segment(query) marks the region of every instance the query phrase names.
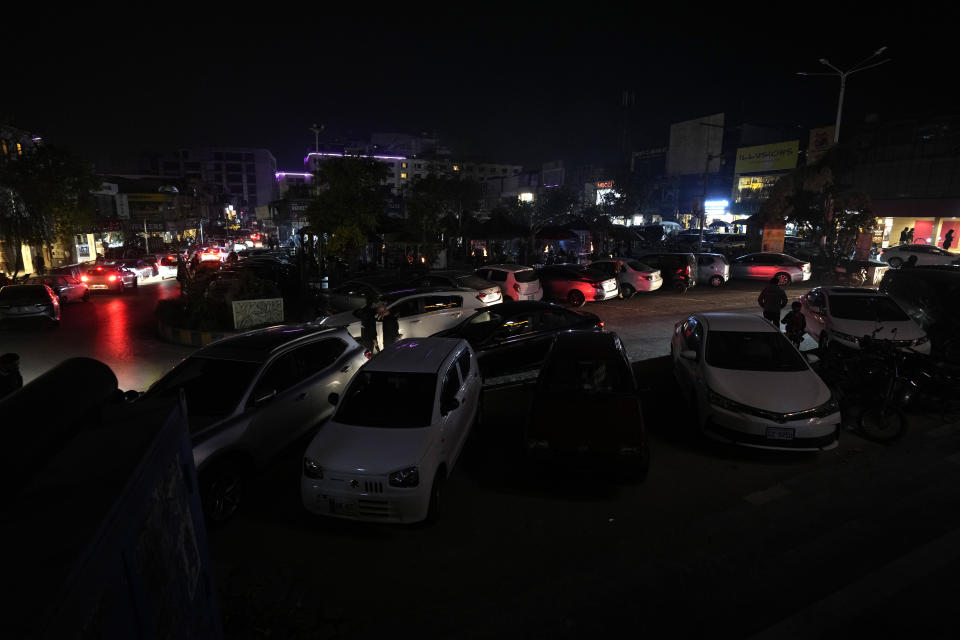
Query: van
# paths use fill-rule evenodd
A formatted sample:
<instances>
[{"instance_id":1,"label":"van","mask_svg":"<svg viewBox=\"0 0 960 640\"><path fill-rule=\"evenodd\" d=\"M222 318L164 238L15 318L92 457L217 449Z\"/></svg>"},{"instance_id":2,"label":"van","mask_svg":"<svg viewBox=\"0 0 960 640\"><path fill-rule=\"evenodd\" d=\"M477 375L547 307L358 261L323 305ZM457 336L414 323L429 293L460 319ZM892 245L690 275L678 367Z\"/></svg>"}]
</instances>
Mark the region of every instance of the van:
<instances>
[{"instance_id":1,"label":"van","mask_svg":"<svg viewBox=\"0 0 960 640\"><path fill-rule=\"evenodd\" d=\"M697 285L698 267L695 255L691 253L664 252L662 253L644 253L638 258L642 263L659 270L665 286L679 293L683 293L689 288Z\"/></svg>"}]
</instances>

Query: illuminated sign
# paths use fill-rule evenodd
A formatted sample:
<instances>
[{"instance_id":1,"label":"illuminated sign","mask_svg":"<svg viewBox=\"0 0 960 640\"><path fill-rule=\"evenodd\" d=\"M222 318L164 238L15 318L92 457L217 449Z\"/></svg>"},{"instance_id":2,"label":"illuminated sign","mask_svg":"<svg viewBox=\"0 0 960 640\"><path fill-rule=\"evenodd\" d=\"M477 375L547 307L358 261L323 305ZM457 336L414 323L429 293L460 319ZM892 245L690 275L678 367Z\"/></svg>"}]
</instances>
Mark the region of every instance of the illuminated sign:
<instances>
[{"instance_id":1,"label":"illuminated sign","mask_svg":"<svg viewBox=\"0 0 960 640\"><path fill-rule=\"evenodd\" d=\"M615 182L611 181L605 181L601 182L597 182L595 186L599 189L609 189L613 187Z\"/></svg>"},{"instance_id":2,"label":"illuminated sign","mask_svg":"<svg viewBox=\"0 0 960 640\"><path fill-rule=\"evenodd\" d=\"M607 202L607 196L611 195L614 197L620 197L611 186L606 188L598 188L596 192L596 205L601 205ZM603 184L613 184L612 182Z\"/></svg>"},{"instance_id":3,"label":"illuminated sign","mask_svg":"<svg viewBox=\"0 0 960 640\"><path fill-rule=\"evenodd\" d=\"M518 195L518 200L521 202L534 202L534 194L530 192L525 192Z\"/></svg>"},{"instance_id":4,"label":"illuminated sign","mask_svg":"<svg viewBox=\"0 0 960 640\"><path fill-rule=\"evenodd\" d=\"M729 205L729 201L725 200L706 200L704 203L704 209L707 214L721 214L725 212Z\"/></svg>"},{"instance_id":5,"label":"illuminated sign","mask_svg":"<svg viewBox=\"0 0 960 640\"><path fill-rule=\"evenodd\" d=\"M790 170L796 167L799 147L799 140L793 141L748 147L738 149L735 169L735 173L756 173L770 171Z\"/></svg>"}]
</instances>

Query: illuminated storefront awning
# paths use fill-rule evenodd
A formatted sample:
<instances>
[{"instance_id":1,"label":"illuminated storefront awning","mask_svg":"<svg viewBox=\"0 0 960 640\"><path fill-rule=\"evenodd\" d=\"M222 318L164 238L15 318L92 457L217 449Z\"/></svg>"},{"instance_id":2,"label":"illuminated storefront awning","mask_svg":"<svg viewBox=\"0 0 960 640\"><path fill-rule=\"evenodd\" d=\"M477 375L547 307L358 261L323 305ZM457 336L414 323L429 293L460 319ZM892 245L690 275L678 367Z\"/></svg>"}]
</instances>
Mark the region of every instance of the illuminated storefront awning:
<instances>
[{"instance_id":1,"label":"illuminated storefront awning","mask_svg":"<svg viewBox=\"0 0 960 640\"><path fill-rule=\"evenodd\" d=\"M960 217L960 199L898 199L894 200L872 200L875 216L883 218L895 218L900 217L915 218Z\"/></svg>"}]
</instances>

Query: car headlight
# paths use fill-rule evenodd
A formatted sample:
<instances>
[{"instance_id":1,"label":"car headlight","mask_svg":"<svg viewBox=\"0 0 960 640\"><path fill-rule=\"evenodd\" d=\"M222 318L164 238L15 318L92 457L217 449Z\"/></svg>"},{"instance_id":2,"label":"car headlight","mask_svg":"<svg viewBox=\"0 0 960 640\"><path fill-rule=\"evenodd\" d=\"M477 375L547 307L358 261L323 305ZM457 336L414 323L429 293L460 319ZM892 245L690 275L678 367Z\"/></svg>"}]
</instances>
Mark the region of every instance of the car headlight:
<instances>
[{"instance_id":1,"label":"car headlight","mask_svg":"<svg viewBox=\"0 0 960 640\"><path fill-rule=\"evenodd\" d=\"M323 470L318 462L308 457L304 457L303 462L303 472L306 477L313 479L323 479Z\"/></svg>"},{"instance_id":2,"label":"car headlight","mask_svg":"<svg viewBox=\"0 0 960 640\"><path fill-rule=\"evenodd\" d=\"M832 333L835 338L846 341L852 342L859 345L861 338L848 334L834 330Z\"/></svg>"},{"instance_id":3,"label":"car headlight","mask_svg":"<svg viewBox=\"0 0 960 640\"><path fill-rule=\"evenodd\" d=\"M419 471L417 466L414 466L394 472L388 475L389 485L395 487L416 487L419 483Z\"/></svg>"}]
</instances>

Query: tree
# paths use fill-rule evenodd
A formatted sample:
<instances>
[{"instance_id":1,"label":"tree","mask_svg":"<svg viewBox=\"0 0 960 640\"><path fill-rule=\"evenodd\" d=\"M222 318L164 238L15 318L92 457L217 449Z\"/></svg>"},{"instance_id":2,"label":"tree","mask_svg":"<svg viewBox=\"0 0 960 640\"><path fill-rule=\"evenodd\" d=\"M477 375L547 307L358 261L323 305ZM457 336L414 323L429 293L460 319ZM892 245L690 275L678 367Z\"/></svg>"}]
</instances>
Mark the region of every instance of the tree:
<instances>
[{"instance_id":1,"label":"tree","mask_svg":"<svg viewBox=\"0 0 960 640\"><path fill-rule=\"evenodd\" d=\"M514 202L507 208L511 216L521 224L527 227L529 234L529 247L531 256L536 254L536 235L547 226L563 224L569 220L572 215L574 206L578 201L576 193L566 185L548 188L533 202Z\"/></svg>"},{"instance_id":2,"label":"tree","mask_svg":"<svg viewBox=\"0 0 960 640\"><path fill-rule=\"evenodd\" d=\"M429 175L411 184L405 203L410 228L416 236L417 240L424 244L437 242L441 233L449 239L460 234L466 227L466 222L478 208L481 193L479 183L469 179L463 179L458 176Z\"/></svg>"},{"instance_id":3,"label":"tree","mask_svg":"<svg viewBox=\"0 0 960 640\"><path fill-rule=\"evenodd\" d=\"M22 244L41 246L59 240L64 246L71 247L73 234L89 229L94 220L93 193L102 184L91 166L66 150L55 146L41 145L31 152L0 163L0 196L3 202L0 206L0 243L5 244L5 253L11 257L17 271L22 265Z\"/></svg>"},{"instance_id":4,"label":"tree","mask_svg":"<svg viewBox=\"0 0 960 640\"><path fill-rule=\"evenodd\" d=\"M384 164L371 159L356 157L326 159L314 174L314 194L305 213L314 232L329 234L327 250L335 254L348 254L358 251L366 245L368 235L376 229L378 216L386 209L389 189L384 183L388 170Z\"/></svg>"}]
</instances>

